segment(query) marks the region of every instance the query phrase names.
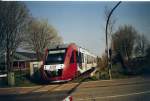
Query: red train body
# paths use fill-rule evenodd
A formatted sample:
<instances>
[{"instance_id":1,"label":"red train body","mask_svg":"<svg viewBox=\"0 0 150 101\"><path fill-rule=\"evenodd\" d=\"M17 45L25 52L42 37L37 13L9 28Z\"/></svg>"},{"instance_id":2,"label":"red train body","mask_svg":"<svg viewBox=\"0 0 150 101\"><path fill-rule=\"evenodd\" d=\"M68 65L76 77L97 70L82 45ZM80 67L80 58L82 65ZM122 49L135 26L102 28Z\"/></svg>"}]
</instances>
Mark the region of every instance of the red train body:
<instances>
[{"instance_id":1,"label":"red train body","mask_svg":"<svg viewBox=\"0 0 150 101\"><path fill-rule=\"evenodd\" d=\"M69 45L64 45L58 46L54 48L50 49L46 49L45 54L43 61L43 66L42 64L41 70L42 78L47 81L54 82L59 82L68 81L74 78L79 74L77 73L82 73L94 66L94 58L93 59L93 63L88 69L88 64L86 58L88 55L92 57L95 57L95 56L90 54L84 55L84 53L89 53L87 52L76 45L75 44L71 44Z\"/></svg>"}]
</instances>

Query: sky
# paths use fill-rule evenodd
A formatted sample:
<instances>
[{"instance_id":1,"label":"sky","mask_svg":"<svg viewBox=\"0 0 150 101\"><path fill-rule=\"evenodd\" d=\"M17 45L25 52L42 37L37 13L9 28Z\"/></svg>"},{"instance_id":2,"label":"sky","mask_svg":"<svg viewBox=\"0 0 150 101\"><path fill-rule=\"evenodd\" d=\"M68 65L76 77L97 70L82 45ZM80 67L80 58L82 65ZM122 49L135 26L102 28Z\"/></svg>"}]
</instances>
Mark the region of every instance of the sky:
<instances>
[{"instance_id":1,"label":"sky","mask_svg":"<svg viewBox=\"0 0 150 101\"><path fill-rule=\"evenodd\" d=\"M77 1L47 1L43 2L27 1L29 2L25 2L32 16L37 18L40 19L47 19L49 24L53 26L57 31L59 35L63 38L64 43L70 43L72 42L77 44L78 45L87 49L91 52L99 56L100 56L104 53L105 47L105 21L104 12L106 7L110 8L110 9L114 7L117 3L118 2L103 2L99 1L95 2L89 1L85 2ZM132 25L139 33L144 34L149 40L150 38L150 8L150 2L122 2L119 6L114 12L112 16L116 19L115 27L114 32L115 32L120 25Z\"/></svg>"}]
</instances>

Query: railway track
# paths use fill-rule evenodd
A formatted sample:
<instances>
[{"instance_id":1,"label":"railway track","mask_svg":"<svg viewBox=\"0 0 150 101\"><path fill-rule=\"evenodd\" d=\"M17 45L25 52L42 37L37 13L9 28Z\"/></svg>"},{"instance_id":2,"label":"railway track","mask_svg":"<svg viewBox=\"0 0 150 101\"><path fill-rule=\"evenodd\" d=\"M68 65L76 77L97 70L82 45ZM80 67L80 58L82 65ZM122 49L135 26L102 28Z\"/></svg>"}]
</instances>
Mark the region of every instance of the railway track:
<instances>
[{"instance_id":1,"label":"railway track","mask_svg":"<svg viewBox=\"0 0 150 101\"><path fill-rule=\"evenodd\" d=\"M72 82L77 81L79 80L79 82L82 82L83 79L84 80L90 77L92 72L94 72L95 68L96 67L92 67L92 68L83 73L78 75L73 79L71 80ZM82 80L80 81L81 78Z\"/></svg>"}]
</instances>

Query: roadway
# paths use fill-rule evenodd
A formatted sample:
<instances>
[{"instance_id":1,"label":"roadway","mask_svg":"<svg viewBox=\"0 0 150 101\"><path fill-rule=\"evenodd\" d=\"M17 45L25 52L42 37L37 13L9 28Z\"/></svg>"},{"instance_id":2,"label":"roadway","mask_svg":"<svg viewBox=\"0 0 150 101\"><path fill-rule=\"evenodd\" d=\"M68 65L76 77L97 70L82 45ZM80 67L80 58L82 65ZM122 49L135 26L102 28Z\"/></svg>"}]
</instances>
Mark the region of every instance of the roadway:
<instances>
[{"instance_id":1,"label":"roadway","mask_svg":"<svg viewBox=\"0 0 150 101\"><path fill-rule=\"evenodd\" d=\"M47 101L61 101L67 96L72 96L73 100L74 101L150 101L150 79L148 76L147 78L143 77L135 77L137 78L124 79L112 80L94 81L90 82L72 83L62 84L48 85L37 87L36 89L30 88L27 90L32 89L32 91L20 94L18 93L11 94L13 93L8 93L3 89L5 92L5 94L1 93L0 94L0 100L3 101ZM0 92L2 91L0 88Z\"/></svg>"},{"instance_id":2,"label":"roadway","mask_svg":"<svg viewBox=\"0 0 150 101\"><path fill-rule=\"evenodd\" d=\"M96 82L90 84L82 84L87 86L83 87L76 89L76 91L72 93L72 95L75 101L150 101L150 81L148 80L143 80L140 82L140 80L141 79L132 79L133 81L131 81L125 80L127 81L118 80L110 81L98 82L97 81L95 85L94 83ZM106 85L102 85L103 82L103 84L107 83ZM134 81L134 80L139 80L139 81Z\"/></svg>"}]
</instances>

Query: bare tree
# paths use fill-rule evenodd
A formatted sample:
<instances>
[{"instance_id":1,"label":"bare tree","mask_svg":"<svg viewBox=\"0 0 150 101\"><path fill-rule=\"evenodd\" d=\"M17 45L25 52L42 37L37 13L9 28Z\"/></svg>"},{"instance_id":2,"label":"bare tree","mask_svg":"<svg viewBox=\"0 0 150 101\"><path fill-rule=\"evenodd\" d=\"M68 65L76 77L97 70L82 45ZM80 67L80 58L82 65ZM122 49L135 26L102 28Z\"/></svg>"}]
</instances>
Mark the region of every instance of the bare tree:
<instances>
[{"instance_id":1,"label":"bare tree","mask_svg":"<svg viewBox=\"0 0 150 101\"><path fill-rule=\"evenodd\" d=\"M46 49L44 48L48 48L52 45L57 44L61 44L62 42L61 36L60 38L57 33L57 32L52 26L48 24L47 20L38 20L33 18L30 24L29 23L28 32L26 35L25 48L36 52L37 56L38 61L39 60L42 59L44 50Z\"/></svg>"},{"instance_id":2,"label":"bare tree","mask_svg":"<svg viewBox=\"0 0 150 101\"><path fill-rule=\"evenodd\" d=\"M134 55L137 56L145 56L146 55L146 51L149 45L149 43L147 39L144 35L138 35L136 39L136 41L134 51Z\"/></svg>"},{"instance_id":3,"label":"bare tree","mask_svg":"<svg viewBox=\"0 0 150 101\"><path fill-rule=\"evenodd\" d=\"M19 2L0 2L0 33L1 42L0 43L4 45L2 45L4 50L5 52L6 50L7 56L7 65L8 71L12 71L13 69L12 65L13 63L13 55L16 50L21 43L23 39L23 33L25 32L27 23L28 21L29 13L28 15L28 10L24 4L25 3Z\"/></svg>"},{"instance_id":4,"label":"bare tree","mask_svg":"<svg viewBox=\"0 0 150 101\"><path fill-rule=\"evenodd\" d=\"M0 50L2 54L3 53L6 52L7 61L8 79L8 84L13 85L14 85L14 81L11 80L15 77L13 77L11 76L13 69L13 56L16 50L21 43L23 39L23 33L25 32L28 21L29 14L27 9L24 3L20 2L0 2L0 40L0 46L2 50Z\"/></svg>"},{"instance_id":5,"label":"bare tree","mask_svg":"<svg viewBox=\"0 0 150 101\"><path fill-rule=\"evenodd\" d=\"M97 66L98 64L98 66L100 70L101 71L105 70L107 67L107 63L108 65L107 61L108 63L106 54L103 54L101 58L97 59L99 60Z\"/></svg>"},{"instance_id":6,"label":"bare tree","mask_svg":"<svg viewBox=\"0 0 150 101\"><path fill-rule=\"evenodd\" d=\"M126 25L125 26L121 26L117 31L117 33L116 31L114 35L113 33L112 39L113 49L116 54L118 54L119 52L120 55L128 60L132 55L133 49L134 49L135 41L137 36L137 32L132 26Z\"/></svg>"}]
</instances>

